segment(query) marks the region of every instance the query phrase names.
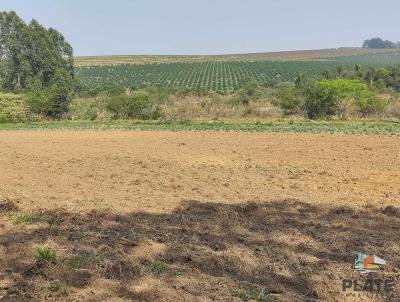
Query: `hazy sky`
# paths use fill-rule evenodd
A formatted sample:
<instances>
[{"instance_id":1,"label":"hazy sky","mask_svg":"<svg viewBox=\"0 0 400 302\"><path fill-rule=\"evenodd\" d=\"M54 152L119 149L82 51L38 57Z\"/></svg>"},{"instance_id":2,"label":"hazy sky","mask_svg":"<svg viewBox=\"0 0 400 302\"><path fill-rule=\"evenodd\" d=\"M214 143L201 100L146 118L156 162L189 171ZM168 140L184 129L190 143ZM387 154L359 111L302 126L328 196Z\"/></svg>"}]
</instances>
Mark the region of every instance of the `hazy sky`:
<instances>
[{"instance_id":1,"label":"hazy sky","mask_svg":"<svg viewBox=\"0 0 400 302\"><path fill-rule=\"evenodd\" d=\"M285 50L331 48L345 46L359 46L365 38L378 36L395 41L400 40L400 0L225 0L65 0L0 0L0 10L5 11L14 10L27 21L34 18L46 26L51 26L62 32L74 48L77 55L124 54L207 54L240 53Z\"/></svg>"}]
</instances>

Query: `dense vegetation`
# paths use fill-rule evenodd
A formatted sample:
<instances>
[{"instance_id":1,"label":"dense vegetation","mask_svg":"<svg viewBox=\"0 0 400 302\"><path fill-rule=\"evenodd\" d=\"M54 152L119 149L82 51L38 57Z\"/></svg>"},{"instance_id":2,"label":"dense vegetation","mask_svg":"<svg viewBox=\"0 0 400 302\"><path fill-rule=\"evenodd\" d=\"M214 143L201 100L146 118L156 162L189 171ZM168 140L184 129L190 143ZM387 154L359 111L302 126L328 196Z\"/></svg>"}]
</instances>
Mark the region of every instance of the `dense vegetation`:
<instances>
[{"instance_id":1,"label":"dense vegetation","mask_svg":"<svg viewBox=\"0 0 400 302\"><path fill-rule=\"evenodd\" d=\"M73 49L65 40L62 34L56 30L51 28L47 29L34 20L27 24L13 12L0 12L0 87L4 92L25 93L29 93L29 104L33 112L53 117L56 117L67 111L73 87L74 70L73 61Z\"/></svg>"},{"instance_id":2,"label":"dense vegetation","mask_svg":"<svg viewBox=\"0 0 400 302\"><path fill-rule=\"evenodd\" d=\"M102 84L101 81L80 86L79 94L86 100L78 100L71 109L72 116L79 119L118 118L150 119L161 118L176 120L207 119L268 118L280 118L286 116L293 116L304 117L313 119L331 117L335 117L340 119L373 117L378 118L400 118L400 111L399 96L400 90L400 65L375 65L370 66L337 64L330 68L314 74L296 73L291 74L292 78L273 77L262 80L255 80L253 76L258 74L243 73L235 89L229 92L221 91L213 92L208 87L186 85L174 86L162 85L156 86L128 87L112 78ZM284 63L291 64L300 62L268 62L277 66ZM261 63L248 63L240 62L242 66L247 64L254 66ZM223 83L223 73L216 73L220 78ZM117 66L123 70L128 66ZM88 101L88 97L92 97L94 101ZM303 62L310 65L315 62ZM246 74L251 76L245 78Z\"/></svg>"}]
</instances>

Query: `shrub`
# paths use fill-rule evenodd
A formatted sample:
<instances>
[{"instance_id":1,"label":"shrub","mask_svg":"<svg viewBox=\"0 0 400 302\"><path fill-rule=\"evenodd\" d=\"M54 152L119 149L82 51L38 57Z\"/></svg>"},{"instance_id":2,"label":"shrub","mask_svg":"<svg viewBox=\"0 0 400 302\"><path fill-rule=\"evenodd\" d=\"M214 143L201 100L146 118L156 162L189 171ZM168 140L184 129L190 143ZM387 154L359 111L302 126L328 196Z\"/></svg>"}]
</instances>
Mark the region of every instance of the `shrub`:
<instances>
[{"instance_id":1,"label":"shrub","mask_svg":"<svg viewBox=\"0 0 400 302\"><path fill-rule=\"evenodd\" d=\"M284 115L301 115L303 112L304 102L304 98L300 89L297 88L292 85L287 84L285 85L281 85L277 86L278 92L277 90L276 96L278 100L277 104L283 111Z\"/></svg>"},{"instance_id":2,"label":"shrub","mask_svg":"<svg viewBox=\"0 0 400 302\"><path fill-rule=\"evenodd\" d=\"M104 101L102 97L97 99L93 98L88 98L86 99L76 99L71 102L69 110L69 118L76 120L95 120L99 118L104 117L106 111Z\"/></svg>"},{"instance_id":3,"label":"shrub","mask_svg":"<svg viewBox=\"0 0 400 302\"><path fill-rule=\"evenodd\" d=\"M306 99L304 105L306 111L309 118L314 118L337 114L340 119L345 118L349 108L353 106L364 115L381 111L385 108L385 102L377 98L374 92L364 83L356 80L337 79L335 80L325 80L316 82L305 89Z\"/></svg>"},{"instance_id":4,"label":"shrub","mask_svg":"<svg viewBox=\"0 0 400 302\"><path fill-rule=\"evenodd\" d=\"M322 93L321 88L315 85L310 85L303 92L305 96L304 105L304 109L308 118L312 119L329 116L330 115L334 115L336 111L336 105L331 99L323 97Z\"/></svg>"},{"instance_id":5,"label":"shrub","mask_svg":"<svg viewBox=\"0 0 400 302\"><path fill-rule=\"evenodd\" d=\"M47 116L53 118L61 118L64 114L68 112L70 102L72 98L72 90L73 82L60 72L53 80L49 87L42 89L35 89L28 93L28 102L30 110L34 113L40 115Z\"/></svg>"},{"instance_id":6,"label":"shrub","mask_svg":"<svg viewBox=\"0 0 400 302\"><path fill-rule=\"evenodd\" d=\"M48 95L45 91L34 91L36 92L31 92L27 94L27 101L30 111L36 114L42 115L46 115L50 112L52 111L52 103Z\"/></svg>"},{"instance_id":7,"label":"shrub","mask_svg":"<svg viewBox=\"0 0 400 302\"><path fill-rule=\"evenodd\" d=\"M116 96L124 94L126 91L126 89L122 87L116 85L110 84L102 87L100 87L100 90L104 92L109 96Z\"/></svg>"},{"instance_id":8,"label":"shrub","mask_svg":"<svg viewBox=\"0 0 400 302\"><path fill-rule=\"evenodd\" d=\"M12 93L2 94L0 92L0 122L20 122L39 119L39 117L31 113L27 100L25 95L11 94Z\"/></svg>"},{"instance_id":9,"label":"shrub","mask_svg":"<svg viewBox=\"0 0 400 302\"><path fill-rule=\"evenodd\" d=\"M157 119L161 117L161 110L159 105L151 100L148 94L144 93L136 93L130 96L119 96L111 97L107 102L106 107L112 114L114 118L119 119L131 119L131 118L144 120Z\"/></svg>"},{"instance_id":10,"label":"shrub","mask_svg":"<svg viewBox=\"0 0 400 302\"><path fill-rule=\"evenodd\" d=\"M357 108L362 114L364 116L374 113L383 112L386 106L387 105L385 101L379 98L371 91L363 91L358 97L354 99L354 104Z\"/></svg>"},{"instance_id":11,"label":"shrub","mask_svg":"<svg viewBox=\"0 0 400 302\"><path fill-rule=\"evenodd\" d=\"M243 81L239 90L236 97L236 102L241 104L244 105L248 105L252 101L258 100L261 96L261 94L257 83L249 79L247 79Z\"/></svg>"}]
</instances>

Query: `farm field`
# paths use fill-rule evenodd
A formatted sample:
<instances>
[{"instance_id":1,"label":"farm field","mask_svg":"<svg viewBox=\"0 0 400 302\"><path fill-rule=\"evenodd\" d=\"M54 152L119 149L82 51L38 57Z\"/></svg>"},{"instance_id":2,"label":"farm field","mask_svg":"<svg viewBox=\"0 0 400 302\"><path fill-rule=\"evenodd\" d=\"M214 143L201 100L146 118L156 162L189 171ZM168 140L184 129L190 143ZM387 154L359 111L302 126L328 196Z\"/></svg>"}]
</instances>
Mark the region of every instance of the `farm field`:
<instances>
[{"instance_id":1,"label":"farm field","mask_svg":"<svg viewBox=\"0 0 400 302\"><path fill-rule=\"evenodd\" d=\"M250 79L259 83L264 83L271 80L280 81L294 81L300 73L315 77L319 75L324 71L343 64L332 61L287 61L283 62L275 61L243 62L216 61L212 62L186 63L168 63L136 65L125 65L84 67L76 69L77 77L86 85L94 85L114 84L122 87L137 88L156 85L168 87L203 88L209 90L219 92L231 91L239 88L244 79Z\"/></svg>"},{"instance_id":2,"label":"farm field","mask_svg":"<svg viewBox=\"0 0 400 302\"><path fill-rule=\"evenodd\" d=\"M125 131L71 130L12 130L0 132L0 301L244 301L248 300L269 301L355 301L341 293L341 279L361 278L351 267L356 252L365 249L384 258L389 264L381 276L394 278L396 286L391 296L364 297L364 301L398 301L400 297L399 259L400 245L396 237L400 229L400 152L398 135L355 135L322 133L220 132Z\"/></svg>"},{"instance_id":3,"label":"farm field","mask_svg":"<svg viewBox=\"0 0 400 302\"><path fill-rule=\"evenodd\" d=\"M124 64L116 59L116 65L102 64L93 64L93 66L81 66L76 68L77 76L85 86L96 85L113 84L123 87L135 89L148 86L159 85L165 87L201 88L218 92L226 92L238 89L244 79L250 79L260 84L270 81L284 82L289 81L293 82L300 73L312 77L318 77L325 71L332 69L341 65L349 67L355 64L400 64L400 51L380 51L361 52L357 55L353 55L349 52L343 56L333 56L329 58L309 60L251 60L252 56L247 57L249 61L241 60L234 60L227 57L223 60L210 57L208 61L191 59L186 62L171 60L160 61L156 60L153 62L149 59L146 64L130 64L127 60Z\"/></svg>"}]
</instances>

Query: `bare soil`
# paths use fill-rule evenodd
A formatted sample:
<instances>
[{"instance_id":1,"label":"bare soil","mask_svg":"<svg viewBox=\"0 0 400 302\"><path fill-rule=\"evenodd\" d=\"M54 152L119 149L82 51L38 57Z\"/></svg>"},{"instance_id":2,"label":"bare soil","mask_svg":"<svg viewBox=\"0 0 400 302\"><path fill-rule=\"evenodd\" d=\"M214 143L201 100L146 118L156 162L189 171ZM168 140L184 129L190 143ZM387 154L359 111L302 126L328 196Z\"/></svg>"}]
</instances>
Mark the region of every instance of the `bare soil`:
<instances>
[{"instance_id":1,"label":"bare soil","mask_svg":"<svg viewBox=\"0 0 400 302\"><path fill-rule=\"evenodd\" d=\"M239 301L256 299L268 301L400 301L400 241L400 138L396 136L372 136L313 134L99 131L7 131L0 132L0 301ZM362 281L370 277L394 280L395 290L389 294L347 296L341 291L342 279L356 279ZM382 272L362 276L351 268L358 250L378 255L388 261ZM50 248L56 251L57 259L47 262L36 257L37 246ZM35 218L21 223L21 215Z\"/></svg>"}]
</instances>

